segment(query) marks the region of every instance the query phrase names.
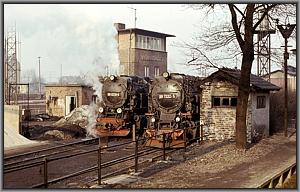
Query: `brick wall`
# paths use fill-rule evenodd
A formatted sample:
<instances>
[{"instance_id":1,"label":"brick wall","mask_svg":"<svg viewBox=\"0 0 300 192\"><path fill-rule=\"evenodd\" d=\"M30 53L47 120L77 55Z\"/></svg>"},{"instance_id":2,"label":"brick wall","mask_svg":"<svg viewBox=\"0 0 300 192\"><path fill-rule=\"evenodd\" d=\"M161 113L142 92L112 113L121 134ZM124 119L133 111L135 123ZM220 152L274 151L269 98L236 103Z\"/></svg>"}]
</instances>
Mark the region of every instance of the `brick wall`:
<instances>
[{"instance_id":1,"label":"brick wall","mask_svg":"<svg viewBox=\"0 0 300 192\"><path fill-rule=\"evenodd\" d=\"M166 71L167 71L167 52L159 51L148 50L140 49L135 49L135 74L140 76L144 76L145 74L145 66L148 66L149 68L149 75L150 77L154 77L155 73L155 67L158 67L159 69L159 73L161 74Z\"/></svg>"},{"instance_id":2,"label":"brick wall","mask_svg":"<svg viewBox=\"0 0 300 192\"><path fill-rule=\"evenodd\" d=\"M65 116L65 110L66 96L73 96L77 97L77 107L81 106L82 105L89 105L92 100L92 98L93 90L89 88L83 88L80 86L53 86L47 87L46 85L46 112L51 115L58 116ZM49 100L49 99L51 95L52 100ZM52 98L56 97L57 99L55 100Z\"/></svg>"},{"instance_id":3,"label":"brick wall","mask_svg":"<svg viewBox=\"0 0 300 192\"><path fill-rule=\"evenodd\" d=\"M210 83L206 83L203 87L202 94L202 100L201 107L200 118L204 123L204 135L205 139L214 140L226 140L235 138L235 133L236 111L236 107L212 107L212 96L216 96L237 97L238 95L238 86L234 85L227 81L222 81L214 80ZM249 143L251 140L251 118L252 113L251 108L248 107L247 118L247 138ZM248 105L251 105L251 99L249 99Z\"/></svg>"},{"instance_id":4,"label":"brick wall","mask_svg":"<svg viewBox=\"0 0 300 192\"><path fill-rule=\"evenodd\" d=\"M93 89L92 91L91 88L87 87L83 87L82 90L82 101L81 105L89 105L92 101L92 96L94 93Z\"/></svg>"},{"instance_id":5,"label":"brick wall","mask_svg":"<svg viewBox=\"0 0 300 192\"><path fill-rule=\"evenodd\" d=\"M120 74L124 74L127 75L128 73L128 65L130 69L129 74L131 75L135 75L144 76L145 74L145 66L149 66L149 75L150 77L154 77L154 69L155 67L159 67L159 72L160 74L166 71L167 71L167 52L162 51L158 51L143 49L135 48L135 34L133 33L131 37L131 42L130 40L130 36L129 32L124 34L119 34L118 39L118 43L120 63ZM129 53L129 50L130 46L131 48ZM128 57L130 57L130 62L128 58ZM129 66L128 64L129 61Z\"/></svg>"},{"instance_id":6,"label":"brick wall","mask_svg":"<svg viewBox=\"0 0 300 192\"><path fill-rule=\"evenodd\" d=\"M130 63L130 72L129 74L132 75L134 74L134 67L133 62L134 64L135 51L134 53L135 41L134 34L132 34L131 39L131 45L130 42L130 34L128 33L124 33L126 34L119 34L118 39L119 58L120 60L120 74L123 74L128 75L128 62ZM129 49L131 46L131 48L129 53ZM129 62L129 57L130 57L130 61ZM130 56L129 55L130 53Z\"/></svg>"}]
</instances>

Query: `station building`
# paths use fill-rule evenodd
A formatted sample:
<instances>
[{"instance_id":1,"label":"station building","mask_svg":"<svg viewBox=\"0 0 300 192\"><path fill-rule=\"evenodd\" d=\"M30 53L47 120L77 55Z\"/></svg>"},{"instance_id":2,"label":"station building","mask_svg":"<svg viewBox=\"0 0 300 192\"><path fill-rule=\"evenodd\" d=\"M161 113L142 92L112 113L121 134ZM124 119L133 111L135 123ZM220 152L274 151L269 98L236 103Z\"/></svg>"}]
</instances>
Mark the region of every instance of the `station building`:
<instances>
[{"instance_id":1,"label":"station building","mask_svg":"<svg viewBox=\"0 0 300 192\"><path fill-rule=\"evenodd\" d=\"M143 77L154 77L159 75L165 71L167 71L167 62L166 39L168 37L176 37L172 35L152 31L136 28L130 28L126 29L125 24L119 23L114 23L115 26L118 32L117 39L118 43L118 47L120 62L120 75L135 75Z\"/></svg>"},{"instance_id":2,"label":"station building","mask_svg":"<svg viewBox=\"0 0 300 192\"><path fill-rule=\"evenodd\" d=\"M284 126L283 121L284 123L284 104L285 96L284 98L285 93L284 88L285 80L284 75L284 71L285 70L281 69L280 70L276 70L272 72L265 76L264 77L266 80L269 76L270 78L270 82L280 87L281 89L280 91L273 93L272 93L270 98L273 105L272 105L270 109L271 113L270 118L272 131L270 132L276 132L282 129ZM296 90L297 84L297 71L296 67L291 66L287 66L287 80L288 102L288 128L296 129L297 104L297 88Z\"/></svg>"},{"instance_id":3,"label":"station building","mask_svg":"<svg viewBox=\"0 0 300 192\"><path fill-rule=\"evenodd\" d=\"M94 91L91 86L84 85L78 84L49 84L45 86L46 96L46 111L49 115L54 116L65 116L71 112L74 109L83 105L88 105L93 101L95 101L96 97L97 96L93 95Z\"/></svg>"},{"instance_id":4,"label":"station building","mask_svg":"<svg viewBox=\"0 0 300 192\"><path fill-rule=\"evenodd\" d=\"M238 88L239 80L241 75L240 70L223 68L212 74L203 80L201 85L202 91L202 97L200 113L200 118L204 124L204 138L211 140L226 140L235 139L236 119L236 111L238 95ZM246 126L247 124L247 141L250 143L258 141L263 138L269 136L270 128L270 91L279 91L281 88L267 81L260 77L251 74L250 79L250 89L251 87L248 102Z\"/></svg>"},{"instance_id":5,"label":"station building","mask_svg":"<svg viewBox=\"0 0 300 192\"><path fill-rule=\"evenodd\" d=\"M288 91L292 93L292 92L296 92L296 79L297 73L296 75L297 69L295 67L291 66L287 66L287 77ZM269 74L270 78L270 82L282 88L284 87L284 70L282 69L280 70L276 70L272 72Z\"/></svg>"}]
</instances>

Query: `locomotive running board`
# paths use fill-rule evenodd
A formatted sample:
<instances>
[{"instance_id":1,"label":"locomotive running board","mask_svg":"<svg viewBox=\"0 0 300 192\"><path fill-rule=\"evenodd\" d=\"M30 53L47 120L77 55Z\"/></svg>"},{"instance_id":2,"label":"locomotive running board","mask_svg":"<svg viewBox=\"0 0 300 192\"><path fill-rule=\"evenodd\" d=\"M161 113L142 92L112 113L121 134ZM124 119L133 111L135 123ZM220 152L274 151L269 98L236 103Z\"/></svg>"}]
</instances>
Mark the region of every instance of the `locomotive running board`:
<instances>
[{"instance_id":1,"label":"locomotive running board","mask_svg":"<svg viewBox=\"0 0 300 192\"><path fill-rule=\"evenodd\" d=\"M184 148L185 146L184 140L174 140L170 142L167 141L165 144L165 148ZM158 139L153 139L149 138L151 139L147 139L145 143L145 146L159 148L161 148L162 150L163 146L163 141L157 140Z\"/></svg>"},{"instance_id":2,"label":"locomotive running board","mask_svg":"<svg viewBox=\"0 0 300 192\"><path fill-rule=\"evenodd\" d=\"M101 137L124 137L129 135L130 131L129 129L112 130L110 131L101 129L97 129L97 135L99 135Z\"/></svg>"}]
</instances>

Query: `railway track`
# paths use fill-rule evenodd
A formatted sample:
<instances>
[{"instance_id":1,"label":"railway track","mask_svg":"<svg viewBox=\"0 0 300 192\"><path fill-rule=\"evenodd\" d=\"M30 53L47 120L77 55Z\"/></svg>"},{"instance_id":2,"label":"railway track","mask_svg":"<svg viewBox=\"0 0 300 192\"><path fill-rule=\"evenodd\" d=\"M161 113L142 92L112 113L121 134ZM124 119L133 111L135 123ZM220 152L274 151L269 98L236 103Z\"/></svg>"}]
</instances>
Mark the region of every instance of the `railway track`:
<instances>
[{"instance_id":1,"label":"railway track","mask_svg":"<svg viewBox=\"0 0 300 192\"><path fill-rule=\"evenodd\" d=\"M43 177L47 176L48 187L63 188L71 182L78 182L82 181L91 184L98 180L98 169L99 165L98 161L99 155L99 139L89 139L91 140L79 141L42 149L15 155L8 156L4 158L4 188L23 188L42 187L44 186ZM143 147L143 145L140 141L137 146L139 150L135 154L135 146L133 142L128 140L116 141L111 142L109 147L101 147L101 179L121 173L128 172L128 170L136 168L137 155L139 157L138 166L141 167L146 163L163 156L162 150L153 148Z\"/></svg>"},{"instance_id":2,"label":"railway track","mask_svg":"<svg viewBox=\"0 0 300 192\"><path fill-rule=\"evenodd\" d=\"M81 149L81 150L88 147L98 145L98 139L87 139L89 140L78 141L65 144L62 144L52 147L45 148L20 154L12 155L4 157L4 171L7 170L11 169L15 166L21 166L27 163L31 163L41 159L49 157L53 157L59 155Z\"/></svg>"}]
</instances>

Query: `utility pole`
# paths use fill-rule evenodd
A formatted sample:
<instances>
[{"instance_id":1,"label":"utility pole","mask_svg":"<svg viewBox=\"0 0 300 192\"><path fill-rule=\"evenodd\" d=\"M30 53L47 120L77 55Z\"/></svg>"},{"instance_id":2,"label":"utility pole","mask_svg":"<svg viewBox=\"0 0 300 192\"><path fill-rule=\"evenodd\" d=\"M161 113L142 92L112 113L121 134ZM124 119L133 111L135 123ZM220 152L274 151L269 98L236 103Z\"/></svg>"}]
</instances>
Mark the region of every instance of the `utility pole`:
<instances>
[{"instance_id":1,"label":"utility pole","mask_svg":"<svg viewBox=\"0 0 300 192\"><path fill-rule=\"evenodd\" d=\"M134 24L134 28L136 28L136 20L137 22L136 11L138 9L131 7L127 7L130 9L134 10L134 20L135 20Z\"/></svg>"},{"instance_id":2,"label":"utility pole","mask_svg":"<svg viewBox=\"0 0 300 192\"><path fill-rule=\"evenodd\" d=\"M296 25L294 24L291 25L289 24L285 25L277 25L278 28L285 40L285 44L284 49L285 47L284 58L284 134L286 138L287 136L288 118L288 98L287 81L287 61L289 58L289 54L287 49L288 45L288 39L293 31Z\"/></svg>"},{"instance_id":3,"label":"utility pole","mask_svg":"<svg viewBox=\"0 0 300 192\"><path fill-rule=\"evenodd\" d=\"M60 68L61 66L60 71L60 84L62 84L62 63L61 65Z\"/></svg>"},{"instance_id":4,"label":"utility pole","mask_svg":"<svg viewBox=\"0 0 300 192\"><path fill-rule=\"evenodd\" d=\"M129 43L128 56L128 66L127 64L128 68L128 75L130 75L130 64L131 60L130 62L131 48L131 42L133 38L132 37L132 29L130 29ZM134 24L134 28L136 28L136 19L137 21L136 13L136 9L131 7L127 7L130 9L134 10L135 15L134 16L134 20L135 20Z\"/></svg>"},{"instance_id":5,"label":"utility pole","mask_svg":"<svg viewBox=\"0 0 300 192\"><path fill-rule=\"evenodd\" d=\"M39 55L38 60L38 65L39 75L38 73L39 77L39 93L41 96L41 84L40 71L40 58L41 58Z\"/></svg>"}]
</instances>

